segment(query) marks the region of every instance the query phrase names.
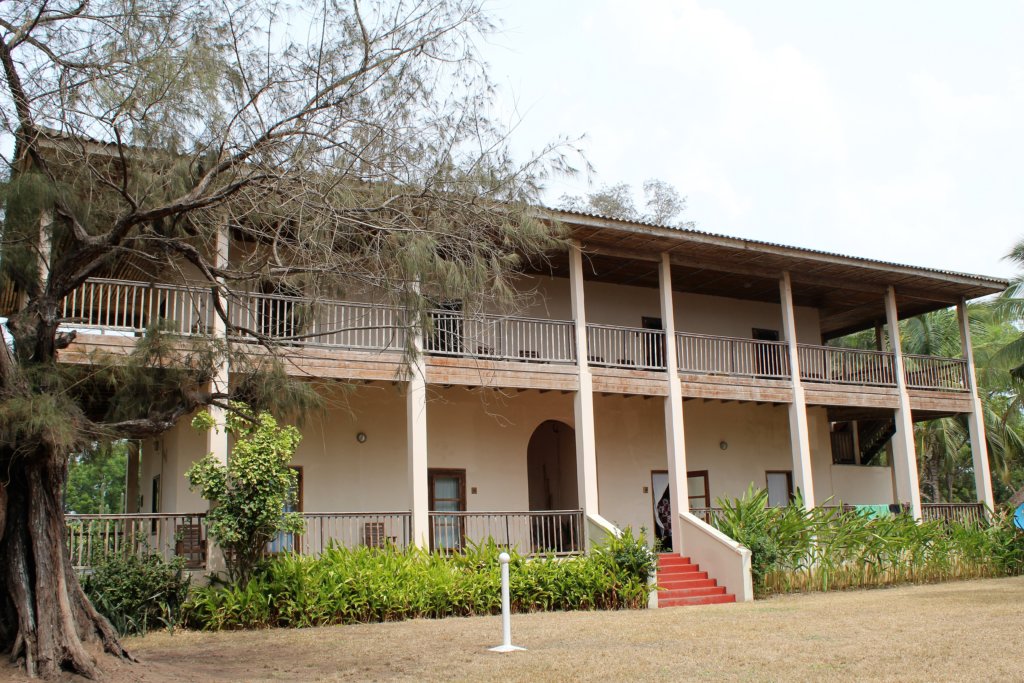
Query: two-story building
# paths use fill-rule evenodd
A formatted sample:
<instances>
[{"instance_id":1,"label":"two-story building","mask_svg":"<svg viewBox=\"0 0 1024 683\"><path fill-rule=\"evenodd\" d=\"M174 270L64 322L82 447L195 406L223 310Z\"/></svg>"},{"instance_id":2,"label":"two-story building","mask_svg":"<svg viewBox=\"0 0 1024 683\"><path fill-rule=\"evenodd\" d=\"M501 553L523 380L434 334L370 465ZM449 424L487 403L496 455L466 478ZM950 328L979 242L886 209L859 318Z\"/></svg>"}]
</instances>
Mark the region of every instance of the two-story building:
<instances>
[{"instance_id":1,"label":"two-story building","mask_svg":"<svg viewBox=\"0 0 1024 683\"><path fill-rule=\"evenodd\" d=\"M647 529L663 543L715 567L726 544L703 522L718 497L739 497L750 485L768 490L770 504L784 504L798 492L805 505L903 504L916 516L977 513L977 506L932 508L920 502L913 422L954 415L968 416L979 504L994 504L964 302L1004 290L1005 280L888 263L700 232L556 211L542 213L569 226L573 246L522 273L518 283L526 304L513 315L494 310L464 310L460 302L447 302L431 315L431 328L408 327L402 311L365 297L334 301L254 291L238 292L226 301L231 322L282 339L281 352L291 375L317 381L332 407L305 418L294 464L300 471L299 505L309 524L305 534L276 544L312 553L332 542L349 544L414 543L449 549L490 537L526 552L578 553L592 537L627 525ZM147 281L92 280L66 301L65 316L80 334L61 359L85 363L96 349L124 353L157 318L180 334L227 334L214 314L209 287L185 280L164 274ZM192 535L207 504L189 489L183 473L208 451L227 458L227 436L195 433L184 419L172 431L143 443L129 470L129 513L163 514ZM903 354L897 320L947 307L959 308L964 353L955 359ZM877 330L878 350L855 350L826 345L828 341L866 328ZM226 259L242 258L252 246L227 239ZM243 336L228 335L236 348L265 352ZM224 366L220 382L231 382L231 367Z\"/></svg>"}]
</instances>

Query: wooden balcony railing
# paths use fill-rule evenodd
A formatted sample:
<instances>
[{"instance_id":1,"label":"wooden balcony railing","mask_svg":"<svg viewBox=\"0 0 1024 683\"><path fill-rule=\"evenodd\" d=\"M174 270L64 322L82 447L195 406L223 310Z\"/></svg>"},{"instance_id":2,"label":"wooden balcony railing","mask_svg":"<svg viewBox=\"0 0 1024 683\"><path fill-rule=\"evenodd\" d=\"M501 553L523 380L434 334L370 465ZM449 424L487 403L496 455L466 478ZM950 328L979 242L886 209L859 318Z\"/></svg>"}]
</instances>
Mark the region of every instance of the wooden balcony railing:
<instances>
[{"instance_id":1,"label":"wooden balcony railing","mask_svg":"<svg viewBox=\"0 0 1024 683\"><path fill-rule=\"evenodd\" d=\"M665 350L665 333L661 330L625 327L597 324L587 324L587 339L589 362L593 366L649 370L662 370L666 369Z\"/></svg>"},{"instance_id":2,"label":"wooden balcony railing","mask_svg":"<svg viewBox=\"0 0 1024 683\"><path fill-rule=\"evenodd\" d=\"M158 325L171 332L183 335L208 333L212 326L214 314L210 290L163 284L153 284L107 279L90 279L64 299L61 313L64 324L74 328L93 328L105 332L139 333Z\"/></svg>"},{"instance_id":3,"label":"wooden balcony railing","mask_svg":"<svg viewBox=\"0 0 1024 683\"><path fill-rule=\"evenodd\" d=\"M228 319L232 325L283 343L363 350L403 350L406 340L406 328L403 311L397 308L379 305L328 300L314 300L291 296L236 291L228 303ZM253 339L254 335L237 334L234 338L240 340Z\"/></svg>"},{"instance_id":4,"label":"wooden balcony railing","mask_svg":"<svg viewBox=\"0 0 1024 683\"><path fill-rule=\"evenodd\" d=\"M184 557L186 569L205 569L207 559L205 513L189 514L144 514L66 515L66 541L73 566L78 569L84 569L112 556L141 555L155 552L166 559Z\"/></svg>"},{"instance_id":5,"label":"wooden balcony railing","mask_svg":"<svg viewBox=\"0 0 1024 683\"><path fill-rule=\"evenodd\" d=\"M767 341L739 338L692 334L679 332L677 336L678 363L680 372L786 379L790 376L788 351L785 342Z\"/></svg>"},{"instance_id":6,"label":"wooden balcony railing","mask_svg":"<svg viewBox=\"0 0 1024 683\"><path fill-rule=\"evenodd\" d=\"M225 298L230 325L250 332L234 332L233 341L248 341L259 335L285 344L320 346L368 351L403 350L407 344L408 324L405 311L397 307L261 293L234 292ZM135 335L155 326L183 335L211 333L215 314L209 289L92 278L65 299L62 310L63 324L74 328ZM425 331L424 347L427 354L511 361L570 364L576 362L575 322L437 310L429 313L430 329ZM785 343L679 332L674 343L680 372L786 380L790 374L788 349ZM895 387L895 356L886 352L800 344L798 348L802 378L805 382ZM589 324L586 328L590 363L595 366L659 371L666 368L666 338L661 330ZM906 381L910 388L967 392L967 367L965 359L906 355Z\"/></svg>"},{"instance_id":7,"label":"wooden balcony railing","mask_svg":"<svg viewBox=\"0 0 1024 683\"><path fill-rule=\"evenodd\" d=\"M967 361L962 358L947 358L907 354L904 358L906 383L908 387L920 389L933 389L960 392L968 391L967 372Z\"/></svg>"},{"instance_id":8,"label":"wooden balcony railing","mask_svg":"<svg viewBox=\"0 0 1024 683\"><path fill-rule=\"evenodd\" d=\"M471 314L455 311L436 310L428 313L433 328L425 332L424 347L427 352L434 355L469 357L500 360L527 361L549 363L573 363L576 359L574 322L568 321L485 314Z\"/></svg>"},{"instance_id":9,"label":"wooden balcony railing","mask_svg":"<svg viewBox=\"0 0 1024 683\"><path fill-rule=\"evenodd\" d=\"M874 386L895 386L895 356L889 352L799 344L798 353L801 381L831 384L850 384Z\"/></svg>"},{"instance_id":10,"label":"wooden balcony railing","mask_svg":"<svg viewBox=\"0 0 1024 683\"><path fill-rule=\"evenodd\" d=\"M431 549L442 552L459 552L469 544L480 544L492 540L498 545L516 549L520 554L532 556L553 554L558 555L580 554L585 550L582 511L578 510L557 511L503 512L430 512Z\"/></svg>"}]
</instances>

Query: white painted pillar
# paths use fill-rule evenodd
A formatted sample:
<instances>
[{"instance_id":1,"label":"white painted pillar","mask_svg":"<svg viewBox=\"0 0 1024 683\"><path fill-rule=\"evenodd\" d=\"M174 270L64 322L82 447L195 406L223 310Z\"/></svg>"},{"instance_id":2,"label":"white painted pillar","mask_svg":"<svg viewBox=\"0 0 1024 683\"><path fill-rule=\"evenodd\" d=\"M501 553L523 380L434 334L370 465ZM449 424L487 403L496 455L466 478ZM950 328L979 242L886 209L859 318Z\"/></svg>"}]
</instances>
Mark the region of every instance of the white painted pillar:
<instances>
[{"instance_id":1,"label":"white painted pillar","mask_svg":"<svg viewBox=\"0 0 1024 683\"><path fill-rule=\"evenodd\" d=\"M422 326L417 320L409 332L412 336L412 352L415 356L410 360L409 379L407 386L407 454L409 503L411 514L411 542L419 547L430 548L429 520L427 413L425 365L423 354L423 341Z\"/></svg>"},{"instance_id":2,"label":"white painted pillar","mask_svg":"<svg viewBox=\"0 0 1024 683\"><path fill-rule=\"evenodd\" d=\"M208 411L216 426L205 433L206 451L211 454L222 464L227 464L229 455L229 441L225 423L226 415L224 409L216 406L209 406ZM217 269L228 266L230 238L230 229L223 223L218 231L213 264ZM227 393L229 388L229 376L230 370L228 357L224 357L219 364L209 386L211 393ZM214 542L212 537L207 537L207 568L212 574L226 570L226 562L222 551ZM215 306L211 316L212 322L211 335L222 340L227 345L227 329L225 321L216 313L217 307ZM227 302L220 297L221 310L227 310ZM163 476L161 485L165 487L171 484ZM215 289L212 296L219 298L219 293ZM185 457L185 454L178 453L176 457Z\"/></svg>"},{"instance_id":3,"label":"white painted pillar","mask_svg":"<svg viewBox=\"0 0 1024 683\"><path fill-rule=\"evenodd\" d=\"M218 428L206 431L206 448L222 465L228 462L228 435L224 428L225 412L221 407L211 406L207 409ZM228 266L230 236L228 227L224 224L218 232L213 264L219 269ZM214 393L227 393L229 386L229 360L225 357L220 362L210 383L209 390ZM227 344L227 333L225 321L215 311L212 317L212 327L210 331L213 337L221 339ZM222 298L220 302L222 310L227 310L227 303Z\"/></svg>"},{"instance_id":4,"label":"white painted pillar","mask_svg":"<svg viewBox=\"0 0 1024 683\"><path fill-rule=\"evenodd\" d=\"M569 248L570 266L570 292L575 334L579 388L574 397L574 408L578 490L579 504L585 515L599 515L598 496L598 484L592 376L589 368L582 253L578 243L573 241Z\"/></svg>"},{"instance_id":5,"label":"white painted pillar","mask_svg":"<svg viewBox=\"0 0 1024 683\"><path fill-rule=\"evenodd\" d=\"M815 500L811 464L811 457L809 441L809 430L804 390L801 382L794 306L793 302L791 278L789 272L783 272L780 282L780 298L782 311L783 334L788 347L793 397L792 403L788 406L789 424L793 465L793 484L801 493L805 508L810 509L815 507Z\"/></svg>"},{"instance_id":6,"label":"white painted pillar","mask_svg":"<svg viewBox=\"0 0 1024 683\"><path fill-rule=\"evenodd\" d=\"M972 410L967 416L974 470L977 496L978 501L984 503L989 510L994 509L994 497L991 478L983 411L978 391L967 305L965 300L961 299L957 306L963 354L967 367L967 384L972 400Z\"/></svg>"},{"instance_id":7,"label":"white painted pillar","mask_svg":"<svg viewBox=\"0 0 1024 683\"><path fill-rule=\"evenodd\" d=\"M670 259L669 254L663 252L659 268L659 281L662 321L665 337L665 358L669 392L664 401L665 417L665 435L671 507L672 533L672 547L675 552L683 552L682 530L679 518L681 512L689 511L688 502L687 471L682 390L678 370L678 356Z\"/></svg>"},{"instance_id":8,"label":"white painted pillar","mask_svg":"<svg viewBox=\"0 0 1024 683\"><path fill-rule=\"evenodd\" d=\"M894 370L897 387L898 405L894 415L896 431L892 441L893 449L893 467L896 484L897 503L910 504L915 519L922 519L921 502L914 432L909 394L907 389L897 312L895 290L893 286L888 286L885 303L890 350L894 355Z\"/></svg>"}]
</instances>

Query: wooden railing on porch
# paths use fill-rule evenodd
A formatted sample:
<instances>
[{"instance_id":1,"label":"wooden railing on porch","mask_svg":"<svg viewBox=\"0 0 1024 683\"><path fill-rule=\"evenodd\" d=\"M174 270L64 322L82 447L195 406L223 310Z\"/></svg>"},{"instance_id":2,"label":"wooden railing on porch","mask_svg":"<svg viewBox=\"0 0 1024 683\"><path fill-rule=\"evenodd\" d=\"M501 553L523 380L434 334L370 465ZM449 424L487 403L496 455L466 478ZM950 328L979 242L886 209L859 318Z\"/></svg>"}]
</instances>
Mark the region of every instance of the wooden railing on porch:
<instances>
[{"instance_id":1,"label":"wooden railing on porch","mask_svg":"<svg viewBox=\"0 0 1024 683\"><path fill-rule=\"evenodd\" d=\"M906 383L909 388L926 389L934 389L959 392L968 391L967 370L967 360L962 358L948 358L908 354L904 358Z\"/></svg>"},{"instance_id":2,"label":"wooden railing on porch","mask_svg":"<svg viewBox=\"0 0 1024 683\"><path fill-rule=\"evenodd\" d=\"M181 514L168 513L164 514L70 514L65 516L67 546L73 566L77 569L84 569L110 557L156 553L167 559L183 557L187 569L205 569L207 560L205 513Z\"/></svg>"},{"instance_id":3,"label":"wooden railing on porch","mask_svg":"<svg viewBox=\"0 0 1024 683\"><path fill-rule=\"evenodd\" d=\"M923 503L922 508L922 519L927 520L941 520L963 524L977 524L985 521L985 507L983 503Z\"/></svg>"},{"instance_id":4,"label":"wooden railing on porch","mask_svg":"<svg viewBox=\"0 0 1024 683\"><path fill-rule=\"evenodd\" d=\"M661 330L597 324L587 324L588 363L595 366L647 370L664 370L666 366L665 353L665 333Z\"/></svg>"},{"instance_id":5,"label":"wooden railing on porch","mask_svg":"<svg viewBox=\"0 0 1024 683\"><path fill-rule=\"evenodd\" d=\"M550 363L573 363L576 359L574 323L570 321L487 314L472 314L456 311L435 310L428 313L433 328L425 332L424 347L426 352L433 355L470 357L487 359Z\"/></svg>"},{"instance_id":6,"label":"wooden railing on porch","mask_svg":"<svg viewBox=\"0 0 1024 683\"><path fill-rule=\"evenodd\" d=\"M364 547L381 548L391 545L399 549L407 548L411 540L411 514L407 512L304 512L302 516L306 525L305 531L289 543L288 539L283 539L281 550L293 550L303 555L315 556L333 545L348 548Z\"/></svg>"},{"instance_id":7,"label":"wooden railing on porch","mask_svg":"<svg viewBox=\"0 0 1024 683\"><path fill-rule=\"evenodd\" d=\"M807 382L876 386L896 386L895 355L889 352L802 344L798 344L798 354L801 380Z\"/></svg>"},{"instance_id":8,"label":"wooden railing on porch","mask_svg":"<svg viewBox=\"0 0 1024 683\"><path fill-rule=\"evenodd\" d=\"M409 324L404 310L392 306L249 292L232 292L224 299L230 324L250 332L233 332L234 341L247 341L257 334L289 345L307 345L367 351L403 350ZM183 335L211 333L215 314L209 288L91 278L63 301L62 316L64 325L102 333L139 334L155 326ZM428 313L432 328L425 332L424 346L427 354L522 362L575 363L575 322L439 310ZM680 372L785 380L791 375L786 343L678 332L674 341ZM892 387L896 384L894 355L889 352L800 344L798 350L802 380L807 382ZM657 371L666 368L667 341L662 330L589 324L587 328L589 362L596 366ZM967 360L907 355L905 374L909 388L967 392Z\"/></svg>"},{"instance_id":9,"label":"wooden railing on porch","mask_svg":"<svg viewBox=\"0 0 1024 683\"><path fill-rule=\"evenodd\" d=\"M677 337L677 346L679 371L700 374L724 375L778 379L789 379L790 374L787 344L782 342L693 334L678 332Z\"/></svg>"},{"instance_id":10,"label":"wooden railing on porch","mask_svg":"<svg viewBox=\"0 0 1024 683\"><path fill-rule=\"evenodd\" d=\"M430 512L431 548L443 552L458 552L470 544L481 544L491 540L499 546L517 549L520 554L530 556L549 555L569 555L582 553L585 549L582 510L563 510L557 511L503 512Z\"/></svg>"}]
</instances>

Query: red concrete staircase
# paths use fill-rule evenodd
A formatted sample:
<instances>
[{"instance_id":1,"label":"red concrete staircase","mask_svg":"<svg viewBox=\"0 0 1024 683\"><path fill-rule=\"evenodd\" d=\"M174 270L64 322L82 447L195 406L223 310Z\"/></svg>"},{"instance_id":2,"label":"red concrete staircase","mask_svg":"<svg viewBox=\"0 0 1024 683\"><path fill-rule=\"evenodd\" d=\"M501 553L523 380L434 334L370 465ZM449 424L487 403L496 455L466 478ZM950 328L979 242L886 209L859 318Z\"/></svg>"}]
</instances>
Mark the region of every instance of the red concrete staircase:
<instances>
[{"instance_id":1,"label":"red concrete staircase","mask_svg":"<svg viewBox=\"0 0 1024 683\"><path fill-rule=\"evenodd\" d=\"M658 588L657 599L659 608L680 606L731 603L736 601L735 595L726 592L726 587L717 585L717 580L709 577L707 571L701 571L699 565L691 562L690 558L681 556L677 553L664 553L658 555L658 565L656 576Z\"/></svg>"}]
</instances>

